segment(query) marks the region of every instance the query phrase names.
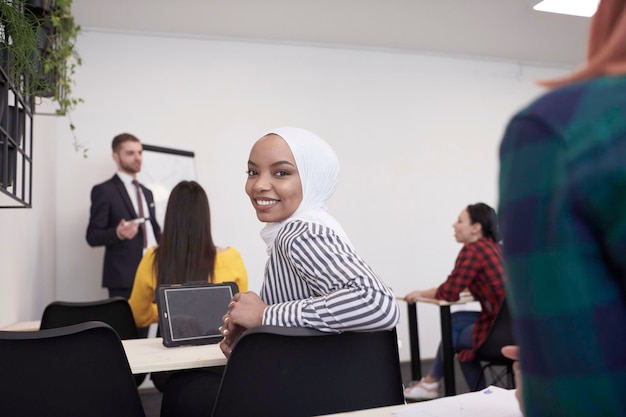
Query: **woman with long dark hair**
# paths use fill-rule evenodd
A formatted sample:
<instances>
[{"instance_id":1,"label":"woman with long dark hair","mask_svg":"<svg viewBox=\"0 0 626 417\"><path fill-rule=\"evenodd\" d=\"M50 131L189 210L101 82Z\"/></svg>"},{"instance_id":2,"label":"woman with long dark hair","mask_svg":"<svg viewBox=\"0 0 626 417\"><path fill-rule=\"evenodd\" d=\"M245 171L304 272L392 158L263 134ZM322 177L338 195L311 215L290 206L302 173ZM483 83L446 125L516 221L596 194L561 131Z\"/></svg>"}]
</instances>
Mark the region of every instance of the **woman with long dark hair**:
<instances>
[{"instance_id":1,"label":"woman with long dark hair","mask_svg":"<svg viewBox=\"0 0 626 417\"><path fill-rule=\"evenodd\" d=\"M155 301L155 292L160 284L179 284L193 282L213 282L217 283L229 281L236 282L240 291L248 291L248 283L247 273L241 254L233 247L220 248L214 245L211 230L211 218L208 198L202 187L196 181L182 181L172 189L168 202L162 234L158 245L147 250L138 267L132 292L129 301L137 326L142 328L158 321L158 313Z\"/></svg>"},{"instance_id":2,"label":"woman with long dark hair","mask_svg":"<svg viewBox=\"0 0 626 417\"><path fill-rule=\"evenodd\" d=\"M210 282L217 283L231 281L237 283L240 291L248 291L248 283L247 273L241 254L233 247L216 247L212 239L210 207L207 196L203 188L196 181L182 181L175 186L170 195L167 206L163 229L158 246L151 247L147 250L138 267L129 303L138 327L144 327L158 322L158 311L155 299L156 290L160 284L180 284L194 282ZM191 371L151 373L151 378L156 388L164 392L164 399L167 395L167 383L175 373L191 373L180 377L182 381L193 378ZM222 368L198 371L207 374L212 378L219 380Z\"/></svg>"}]
</instances>

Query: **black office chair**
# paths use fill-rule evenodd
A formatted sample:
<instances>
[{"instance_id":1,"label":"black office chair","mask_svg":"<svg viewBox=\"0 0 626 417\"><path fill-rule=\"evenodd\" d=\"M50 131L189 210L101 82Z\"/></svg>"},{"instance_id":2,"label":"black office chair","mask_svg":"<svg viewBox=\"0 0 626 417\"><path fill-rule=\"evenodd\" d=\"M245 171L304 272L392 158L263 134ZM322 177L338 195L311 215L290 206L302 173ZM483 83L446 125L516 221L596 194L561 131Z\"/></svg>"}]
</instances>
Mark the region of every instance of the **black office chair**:
<instances>
[{"instance_id":1,"label":"black office chair","mask_svg":"<svg viewBox=\"0 0 626 417\"><path fill-rule=\"evenodd\" d=\"M486 380L487 378L486 373L488 369L491 378L490 385L501 385L505 388L515 388L515 380L512 366L514 361L503 356L500 349L504 346L516 344L514 339L511 315L505 298L495 319L483 344L476 352L475 358L483 362L482 371ZM475 386L474 391L479 387Z\"/></svg>"},{"instance_id":2,"label":"black office chair","mask_svg":"<svg viewBox=\"0 0 626 417\"><path fill-rule=\"evenodd\" d=\"M310 329L289 327L261 326L246 331L237 342L229 359L222 379L212 417L249 416L293 417L318 415L400 404L404 404L402 381L399 361L396 331L326 333Z\"/></svg>"},{"instance_id":3,"label":"black office chair","mask_svg":"<svg viewBox=\"0 0 626 417\"><path fill-rule=\"evenodd\" d=\"M0 379L0 415L15 417L146 417L121 341L115 331L109 325L99 322L89 322L55 329L22 332L0 331L0 367L2 375Z\"/></svg>"},{"instance_id":4,"label":"black office chair","mask_svg":"<svg viewBox=\"0 0 626 417\"><path fill-rule=\"evenodd\" d=\"M62 327L92 321L100 321L105 323L112 327L117 333L121 340L134 339L138 338L138 331L135 324L131 308L127 301L122 297L113 297L108 299L86 302L74 302L56 301L49 304L45 309L42 316L40 330ZM144 381L146 374L135 374L136 387Z\"/></svg>"}]
</instances>

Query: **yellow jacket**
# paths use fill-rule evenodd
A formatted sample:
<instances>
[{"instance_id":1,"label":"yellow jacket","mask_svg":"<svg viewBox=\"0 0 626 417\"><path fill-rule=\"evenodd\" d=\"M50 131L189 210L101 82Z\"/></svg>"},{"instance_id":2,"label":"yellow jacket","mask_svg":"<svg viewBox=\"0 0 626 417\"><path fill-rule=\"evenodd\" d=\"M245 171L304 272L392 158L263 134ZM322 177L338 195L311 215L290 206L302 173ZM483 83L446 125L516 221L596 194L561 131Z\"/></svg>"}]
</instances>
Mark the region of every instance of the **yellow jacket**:
<instances>
[{"instance_id":1,"label":"yellow jacket","mask_svg":"<svg viewBox=\"0 0 626 417\"><path fill-rule=\"evenodd\" d=\"M145 253L137 269L134 283L130 299L128 301L132 310L136 325L139 327L145 327L153 323L158 323L158 315L157 306L155 300L155 294L157 286L157 280L153 270L154 254L154 247L150 247ZM240 292L248 291L248 281L247 272L242 258L239 252L233 247L229 247L222 251L217 253L215 263L214 280L213 282L217 283L229 281L233 281L237 283Z\"/></svg>"}]
</instances>

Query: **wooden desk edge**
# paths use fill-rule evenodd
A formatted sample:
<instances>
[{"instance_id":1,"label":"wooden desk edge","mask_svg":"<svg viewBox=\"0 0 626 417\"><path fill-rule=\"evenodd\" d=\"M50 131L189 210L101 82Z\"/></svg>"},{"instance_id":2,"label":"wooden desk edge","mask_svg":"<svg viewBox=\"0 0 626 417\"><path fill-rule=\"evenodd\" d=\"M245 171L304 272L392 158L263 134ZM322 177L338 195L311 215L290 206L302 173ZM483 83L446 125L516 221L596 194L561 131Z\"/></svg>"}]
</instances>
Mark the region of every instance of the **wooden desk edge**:
<instances>
[{"instance_id":1,"label":"wooden desk edge","mask_svg":"<svg viewBox=\"0 0 626 417\"><path fill-rule=\"evenodd\" d=\"M227 360L220 352L214 352L214 355L200 355L199 359L193 346L183 346L176 348L167 348L162 345L162 338L140 338L140 339L121 340L132 373L137 374L153 372L182 370L206 367L222 366L226 364ZM18 322L4 328L0 329L2 331L39 331L40 325L40 320L32 321ZM157 349L156 354L157 358L148 363L144 362L151 356L144 356L142 349ZM196 348L211 350L218 349L217 344L215 348L197 347ZM191 359L183 357L185 352L191 354Z\"/></svg>"},{"instance_id":2,"label":"wooden desk edge","mask_svg":"<svg viewBox=\"0 0 626 417\"><path fill-rule=\"evenodd\" d=\"M331 417L342 417L344 416L349 417L353 416L366 417L375 417L394 416L396 411L398 411L406 407L411 404L402 404L398 405L388 406L352 411L344 412L333 414L327 414L316 416L318 417L322 417L326 416Z\"/></svg>"},{"instance_id":3,"label":"wooden desk edge","mask_svg":"<svg viewBox=\"0 0 626 417\"><path fill-rule=\"evenodd\" d=\"M464 304L471 302L477 301L473 296L469 295L470 296L464 296L460 297L458 301L449 301L436 299L432 298L420 297L416 300L419 302L437 305L442 306ZM401 301L405 301L403 297L396 297L397 300Z\"/></svg>"},{"instance_id":4,"label":"wooden desk edge","mask_svg":"<svg viewBox=\"0 0 626 417\"><path fill-rule=\"evenodd\" d=\"M226 365L227 361L225 357L224 360L208 360L204 362L197 362L192 366L187 363L182 363L175 365L169 364L165 364L161 366L156 366L152 364L141 365L128 363L133 374L139 374L155 372L162 372L184 370L189 370L202 368L222 366Z\"/></svg>"},{"instance_id":5,"label":"wooden desk edge","mask_svg":"<svg viewBox=\"0 0 626 417\"><path fill-rule=\"evenodd\" d=\"M121 341L125 351L131 370L133 374L166 371L171 371L209 367L222 366L226 364L227 360L223 355L217 344L213 345L185 346L174 347L170 348L163 346L162 342L162 338L141 338L139 339L130 339ZM152 358L147 364L146 359Z\"/></svg>"},{"instance_id":6,"label":"wooden desk edge","mask_svg":"<svg viewBox=\"0 0 626 417\"><path fill-rule=\"evenodd\" d=\"M2 331L40 331L40 320L35 320L33 321L29 321L17 322L9 326L0 329Z\"/></svg>"}]
</instances>

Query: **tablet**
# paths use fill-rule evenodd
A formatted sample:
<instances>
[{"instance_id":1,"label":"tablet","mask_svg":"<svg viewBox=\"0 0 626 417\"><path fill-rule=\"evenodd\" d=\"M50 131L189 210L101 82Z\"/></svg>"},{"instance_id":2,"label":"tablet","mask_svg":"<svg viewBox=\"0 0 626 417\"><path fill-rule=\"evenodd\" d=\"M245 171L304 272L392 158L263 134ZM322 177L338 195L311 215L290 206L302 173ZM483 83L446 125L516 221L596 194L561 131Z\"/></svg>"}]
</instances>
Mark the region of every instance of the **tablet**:
<instances>
[{"instance_id":1,"label":"tablet","mask_svg":"<svg viewBox=\"0 0 626 417\"><path fill-rule=\"evenodd\" d=\"M196 345L218 343L223 338L218 328L222 326L222 318L228 310L228 306L234 294L238 292L238 285L233 282L218 283L162 285L158 288L157 304L159 313L159 327L163 340L163 344L167 347L186 345Z\"/></svg>"}]
</instances>

